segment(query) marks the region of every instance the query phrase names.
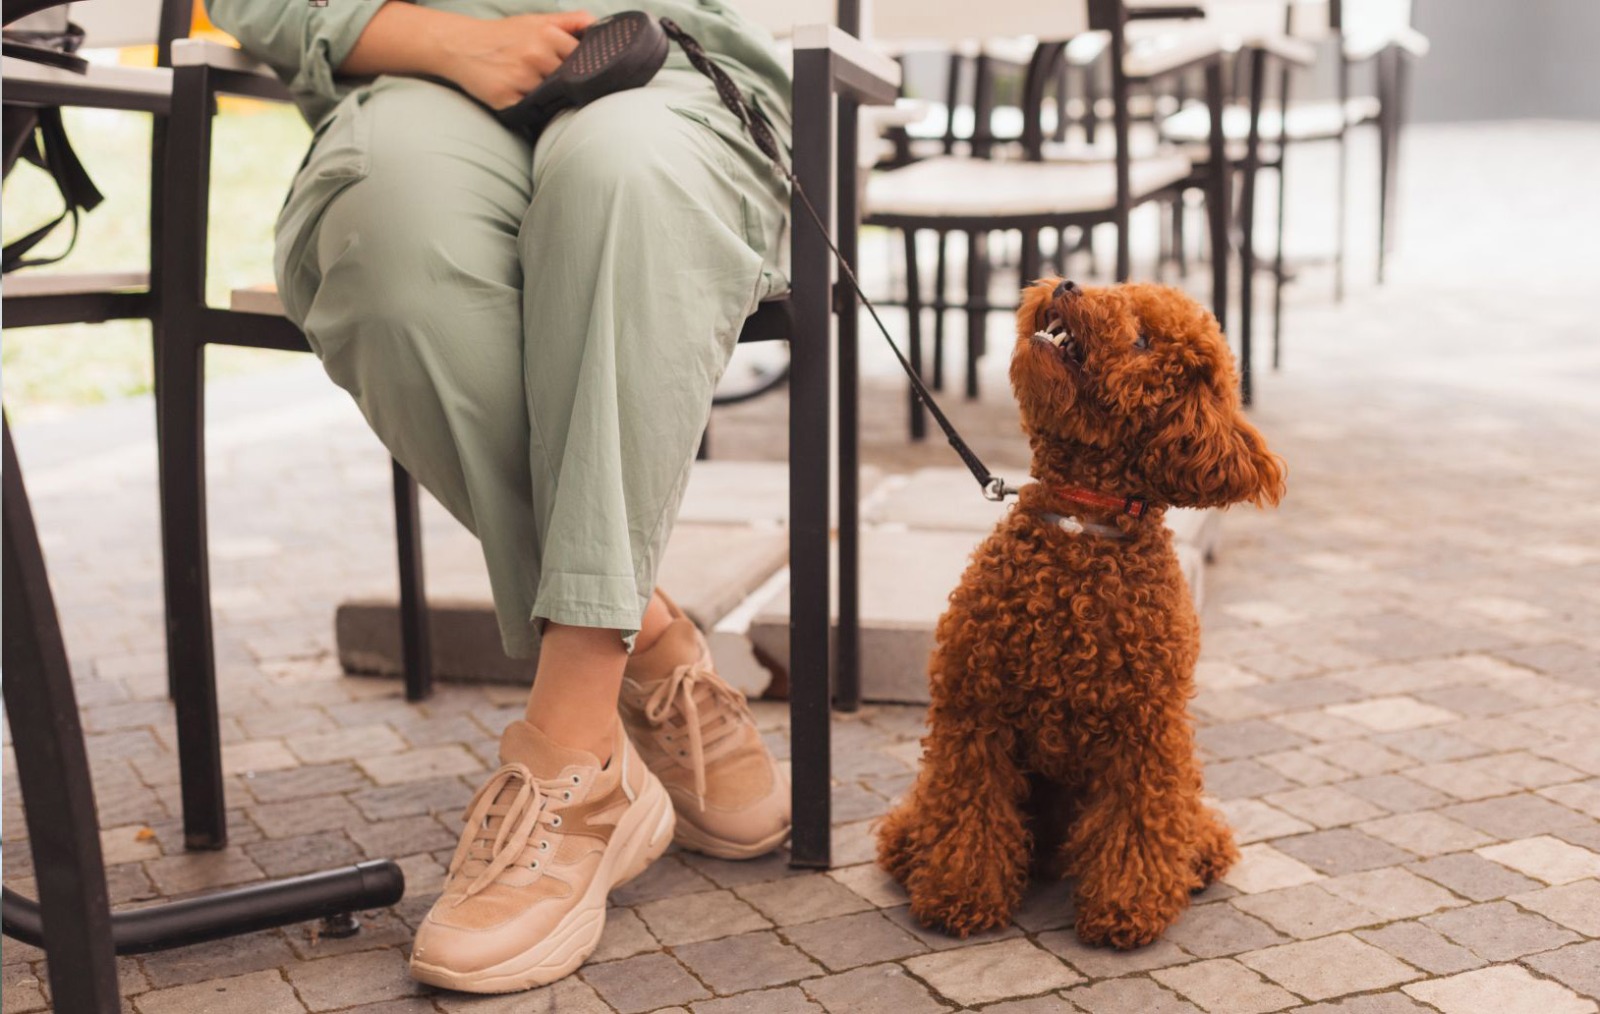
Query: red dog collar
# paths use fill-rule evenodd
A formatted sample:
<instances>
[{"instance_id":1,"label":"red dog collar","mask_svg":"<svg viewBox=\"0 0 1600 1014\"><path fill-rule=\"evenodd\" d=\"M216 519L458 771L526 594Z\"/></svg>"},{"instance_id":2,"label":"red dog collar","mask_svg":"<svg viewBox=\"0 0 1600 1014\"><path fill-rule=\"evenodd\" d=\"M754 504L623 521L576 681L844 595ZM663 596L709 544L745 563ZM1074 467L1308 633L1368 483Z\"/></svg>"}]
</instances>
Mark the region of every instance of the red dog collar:
<instances>
[{"instance_id":1,"label":"red dog collar","mask_svg":"<svg viewBox=\"0 0 1600 1014\"><path fill-rule=\"evenodd\" d=\"M1137 497L1117 497L1078 487L1051 487L1053 493L1077 504L1106 510L1110 510L1136 518L1144 516L1149 506L1148 500Z\"/></svg>"}]
</instances>

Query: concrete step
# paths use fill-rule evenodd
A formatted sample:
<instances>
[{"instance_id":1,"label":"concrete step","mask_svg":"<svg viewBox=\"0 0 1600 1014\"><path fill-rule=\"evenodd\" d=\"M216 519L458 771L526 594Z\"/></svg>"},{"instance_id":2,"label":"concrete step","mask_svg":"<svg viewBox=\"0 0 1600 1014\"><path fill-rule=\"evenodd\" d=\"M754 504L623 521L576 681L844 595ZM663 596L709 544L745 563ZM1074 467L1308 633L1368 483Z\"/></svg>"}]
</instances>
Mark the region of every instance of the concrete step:
<instances>
[{"instance_id":1,"label":"concrete step","mask_svg":"<svg viewBox=\"0 0 1600 1014\"><path fill-rule=\"evenodd\" d=\"M787 564L788 467L785 463L708 461L695 465L657 580L708 634L723 677L750 694L760 694L770 682L771 673L755 658L741 623L731 632L716 627ZM533 679L534 661L508 659L502 651L485 567L475 538L452 523L429 533L425 563L436 675L443 680L471 680L527 684ZM401 673L397 595L393 586L356 595L342 603L336 613L336 639L341 663L347 672L394 677ZM862 489L872 489L882 477L876 469L863 469Z\"/></svg>"},{"instance_id":2,"label":"concrete step","mask_svg":"<svg viewBox=\"0 0 1600 1014\"><path fill-rule=\"evenodd\" d=\"M708 634L721 674L752 696L763 691L788 657L787 570L787 466L781 463L705 462L696 465L660 574L660 582ZM873 470L863 475L861 558L863 690L869 700L919 702L927 700L925 669L935 625L972 552L1008 508L983 499L965 469L939 468L886 477ZM427 569L436 674L441 678L526 684L532 681L533 661L507 659L501 649L483 562L472 537L457 528L430 534ZM398 677L400 670L398 609L392 588L348 599L337 611L336 630L341 663L350 672ZM1189 585L1198 607L1204 591L1204 563L1216 545L1217 511L1168 511Z\"/></svg>"},{"instance_id":3,"label":"concrete step","mask_svg":"<svg viewBox=\"0 0 1600 1014\"><path fill-rule=\"evenodd\" d=\"M889 477L864 501L860 575L862 677L864 698L871 701L921 703L927 702L926 664L933 645L933 629L976 546L987 536L1009 507L982 499L969 473L962 469L927 469L909 475ZM1216 548L1218 511L1168 510L1167 523L1173 529L1183 570L1198 609L1204 595L1204 564ZM780 663L788 657L789 629L787 586L774 590L766 606L750 624L749 637L760 656Z\"/></svg>"}]
</instances>

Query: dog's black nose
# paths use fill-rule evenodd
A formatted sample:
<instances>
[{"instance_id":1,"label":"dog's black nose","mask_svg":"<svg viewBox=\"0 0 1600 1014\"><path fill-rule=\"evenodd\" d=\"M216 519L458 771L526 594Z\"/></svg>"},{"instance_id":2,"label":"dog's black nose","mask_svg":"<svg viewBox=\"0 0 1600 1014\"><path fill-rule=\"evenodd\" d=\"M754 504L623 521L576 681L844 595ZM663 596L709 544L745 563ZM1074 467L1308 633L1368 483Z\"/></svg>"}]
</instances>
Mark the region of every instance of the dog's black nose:
<instances>
[{"instance_id":1,"label":"dog's black nose","mask_svg":"<svg viewBox=\"0 0 1600 1014\"><path fill-rule=\"evenodd\" d=\"M1072 280L1063 280L1056 288L1053 293L1053 298L1057 299L1061 299L1069 295L1076 295L1081 294L1081 290Z\"/></svg>"}]
</instances>

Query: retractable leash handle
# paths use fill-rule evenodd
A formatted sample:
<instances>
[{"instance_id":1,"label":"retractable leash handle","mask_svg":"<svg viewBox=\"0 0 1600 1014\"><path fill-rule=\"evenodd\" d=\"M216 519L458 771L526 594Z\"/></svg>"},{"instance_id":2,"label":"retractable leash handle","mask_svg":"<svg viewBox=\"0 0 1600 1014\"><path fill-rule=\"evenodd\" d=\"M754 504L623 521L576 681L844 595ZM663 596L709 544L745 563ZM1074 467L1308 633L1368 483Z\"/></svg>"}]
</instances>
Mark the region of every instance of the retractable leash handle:
<instances>
[{"instance_id":1,"label":"retractable leash handle","mask_svg":"<svg viewBox=\"0 0 1600 1014\"><path fill-rule=\"evenodd\" d=\"M503 124L534 139L558 112L584 105L607 94L646 85L665 62L669 40L677 42L695 69L711 80L725 106L736 116L756 145L791 186L837 262L841 274L869 314L909 378L914 391L979 484L986 499L999 502L1019 491L991 472L953 426L889 332L823 220L787 163L766 118L748 103L734 81L687 32L669 18L656 19L641 11L626 11L599 20L584 30L579 45L557 70L517 104L496 113Z\"/></svg>"}]
</instances>

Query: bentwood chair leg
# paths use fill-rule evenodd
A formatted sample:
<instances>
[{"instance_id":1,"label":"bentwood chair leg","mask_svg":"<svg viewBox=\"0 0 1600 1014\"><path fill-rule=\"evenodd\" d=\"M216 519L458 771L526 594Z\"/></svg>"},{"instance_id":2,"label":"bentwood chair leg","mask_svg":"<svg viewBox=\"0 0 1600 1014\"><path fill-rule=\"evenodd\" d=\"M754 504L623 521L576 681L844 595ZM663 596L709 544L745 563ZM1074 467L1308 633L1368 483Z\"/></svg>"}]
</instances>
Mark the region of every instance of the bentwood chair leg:
<instances>
[{"instance_id":1,"label":"bentwood chair leg","mask_svg":"<svg viewBox=\"0 0 1600 1014\"><path fill-rule=\"evenodd\" d=\"M1260 145L1259 118L1264 92L1265 50L1253 48L1249 53L1249 112L1250 118L1244 163L1240 214L1241 243L1240 252L1240 369L1241 397L1245 406L1253 402L1253 346L1255 313L1254 288L1256 267L1255 234L1256 187L1260 169Z\"/></svg>"},{"instance_id":2,"label":"bentwood chair leg","mask_svg":"<svg viewBox=\"0 0 1600 1014\"><path fill-rule=\"evenodd\" d=\"M1090 63L1084 67L1082 76L1084 109L1083 124L1086 144L1094 145L1099 122L1098 101L1100 94L1100 82L1096 64Z\"/></svg>"},{"instance_id":3,"label":"bentwood chair leg","mask_svg":"<svg viewBox=\"0 0 1600 1014\"><path fill-rule=\"evenodd\" d=\"M1379 145L1379 189L1377 271L1377 282L1381 285L1385 282L1389 208L1391 193L1390 181L1393 143L1393 111L1392 94L1393 76L1392 72L1393 50L1385 50L1377 57L1378 91L1380 102L1378 125Z\"/></svg>"},{"instance_id":4,"label":"bentwood chair leg","mask_svg":"<svg viewBox=\"0 0 1600 1014\"><path fill-rule=\"evenodd\" d=\"M1276 176L1277 190L1277 202L1276 241L1274 255L1273 332L1272 343L1272 367L1274 371L1280 370L1283 306L1283 297L1286 275L1285 252L1285 229L1286 185L1285 164L1287 157L1287 144L1280 138Z\"/></svg>"},{"instance_id":5,"label":"bentwood chair leg","mask_svg":"<svg viewBox=\"0 0 1600 1014\"><path fill-rule=\"evenodd\" d=\"M1068 136L1069 122L1067 107L1070 95L1070 66L1064 58L1058 61L1053 87L1056 106L1056 120L1052 134L1053 139L1058 142L1065 142Z\"/></svg>"},{"instance_id":6,"label":"bentwood chair leg","mask_svg":"<svg viewBox=\"0 0 1600 1014\"><path fill-rule=\"evenodd\" d=\"M923 377L922 301L915 229L908 227L902 230L904 242L908 325L908 358L918 377ZM925 407L912 386L908 383L907 389L910 437L914 441L923 441L927 435L927 417Z\"/></svg>"},{"instance_id":7,"label":"bentwood chair leg","mask_svg":"<svg viewBox=\"0 0 1600 1014\"><path fill-rule=\"evenodd\" d=\"M1158 225L1158 242L1155 266L1155 281L1165 283L1169 264L1173 256L1170 239L1171 235L1171 219L1175 212L1174 203L1168 199L1156 202L1159 214Z\"/></svg>"},{"instance_id":8,"label":"bentwood chair leg","mask_svg":"<svg viewBox=\"0 0 1600 1014\"><path fill-rule=\"evenodd\" d=\"M931 384L934 390L943 390L945 369L945 312L948 306L947 277L947 247L948 233L941 229L937 233L938 247L935 270L934 311L934 338L932 376Z\"/></svg>"},{"instance_id":9,"label":"bentwood chair leg","mask_svg":"<svg viewBox=\"0 0 1600 1014\"><path fill-rule=\"evenodd\" d=\"M392 467L400 595L399 614L405 694L408 701L417 702L427 699L433 693L433 680L430 621L425 589L422 535L418 486L415 479L397 462Z\"/></svg>"},{"instance_id":10,"label":"bentwood chair leg","mask_svg":"<svg viewBox=\"0 0 1600 1014\"><path fill-rule=\"evenodd\" d=\"M1189 271L1185 229L1187 214L1187 205L1183 193L1180 193L1173 204L1172 243L1179 279L1184 282L1188 279Z\"/></svg>"},{"instance_id":11,"label":"bentwood chair leg","mask_svg":"<svg viewBox=\"0 0 1600 1014\"><path fill-rule=\"evenodd\" d=\"M1230 203L1231 167L1226 155L1222 123L1223 103L1223 68L1220 59L1214 59L1207 64L1205 71L1206 100L1210 111L1209 162L1211 171L1206 198L1210 238L1210 266L1212 273L1212 309L1220 327L1225 333L1227 328L1229 289L1228 284Z\"/></svg>"},{"instance_id":12,"label":"bentwood chair leg","mask_svg":"<svg viewBox=\"0 0 1600 1014\"><path fill-rule=\"evenodd\" d=\"M51 914L43 928L52 1001L56 1011L113 1014L121 1009L109 906L92 785L70 670L34 522L7 421L3 423L3 642L4 698L16 756L17 775L27 816L40 907Z\"/></svg>"},{"instance_id":13,"label":"bentwood chair leg","mask_svg":"<svg viewBox=\"0 0 1600 1014\"><path fill-rule=\"evenodd\" d=\"M1019 262L1019 275L1022 283L1027 284L1041 275L1041 253L1040 248L1041 232L1037 229L1023 229L1021 233L1021 242Z\"/></svg>"},{"instance_id":14,"label":"bentwood chair leg","mask_svg":"<svg viewBox=\"0 0 1600 1014\"><path fill-rule=\"evenodd\" d=\"M1388 182L1390 189L1389 225L1385 233L1387 252L1392 253L1395 247L1395 230L1399 201L1399 169L1401 162L1402 135L1407 111L1407 79L1411 56L1406 50L1395 47L1390 100L1393 106L1391 121L1391 162Z\"/></svg>"},{"instance_id":15,"label":"bentwood chair leg","mask_svg":"<svg viewBox=\"0 0 1600 1014\"><path fill-rule=\"evenodd\" d=\"M954 115L960 101L960 87L965 61L961 53L953 52L948 57L945 101L946 121L944 134L941 140L943 154L950 155L954 153L956 139Z\"/></svg>"},{"instance_id":16,"label":"bentwood chair leg","mask_svg":"<svg viewBox=\"0 0 1600 1014\"><path fill-rule=\"evenodd\" d=\"M1350 75L1349 62L1341 56L1338 68L1338 97L1341 121L1338 135L1335 258L1335 303L1343 303L1346 283L1346 265L1348 198L1349 79Z\"/></svg>"},{"instance_id":17,"label":"bentwood chair leg","mask_svg":"<svg viewBox=\"0 0 1600 1014\"><path fill-rule=\"evenodd\" d=\"M986 320L985 307L988 295L987 254L987 234L979 228L967 231L967 284L966 303L967 343L965 370L965 395L970 400L979 397L978 361L982 353Z\"/></svg>"}]
</instances>

